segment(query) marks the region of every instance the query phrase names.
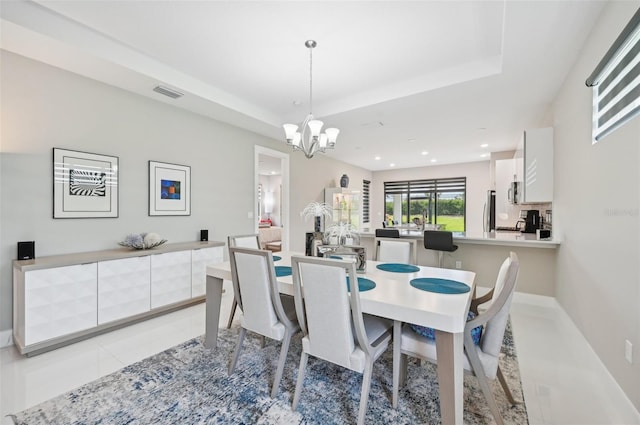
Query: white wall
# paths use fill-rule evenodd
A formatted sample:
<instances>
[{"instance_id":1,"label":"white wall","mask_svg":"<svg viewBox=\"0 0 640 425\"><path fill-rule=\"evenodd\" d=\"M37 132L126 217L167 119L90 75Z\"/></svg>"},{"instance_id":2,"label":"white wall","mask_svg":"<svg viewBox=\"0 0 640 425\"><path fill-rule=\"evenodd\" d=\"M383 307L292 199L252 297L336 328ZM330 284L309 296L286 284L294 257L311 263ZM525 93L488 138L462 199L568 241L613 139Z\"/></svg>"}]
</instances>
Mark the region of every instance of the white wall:
<instances>
[{"instance_id":1,"label":"white wall","mask_svg":"<svg viewBox=\"0 0 640 425\"><path fill-rule=\"evenodd\" d=\"M132 232L157 232L170 242L199 241L199 229L209 229L210 240L226 241L227 235L253 233L256 222L246 214L255 210L254 144L289 153L285 144L241 129L115 88L11 53L0 52L1 77L0 215L0 334L6 335L12 327L12 260L16 258L16 241L35 240L37 256L118 248L117 242ZM108 219L52 219L52 151L54 147L118 156L120 169L119 217ZM304 232L313 230L313 224L304 222L299 213L309 201L323 201L323 187L335 186L343 172L349 174L352 185L360 185L363 178L372 178L369 172L320 155L308 161L300 152L291 155L291 248L304 250ZM149 159L191 166L192 190L191 216L173 217L148 217L148 163Z\"/></svg>"},{"instance_id":2,"label":"white wall","mask_svg":"<svg viewBox=\"0 0 640 425\"><path fill-rule=\"evenodd\" d=\"M478 233L483 232L483 210L486 199L486 193L490 188L490 165L489 160L469 163L445 165L429 166L406 169L379 171L373 172L373 180L371 184L371 229L381 228L384 217L384 182L424 179L463 177L467 177L466 226L467 232Z\"/></svg>"},{"instance_id":3,"label":"white wall","mask_svg":"<svg viewBox=\"0 0 640 425\"><path fill-rule=\"evenodd\" d=\"M639 215L640 183L639 174L640 116L636 118L595 145L591 145L591 90L585 86L584 82L640 5L639 1L609 2L553 104L555 136L554 230L564 238L557 257L556 291L558 300L585 336L593 348L636 407L640 411L640 238ZM634 365L626 362L624 356L624 342L627 338L634 344Z\"/></svg>"}]
</instances>

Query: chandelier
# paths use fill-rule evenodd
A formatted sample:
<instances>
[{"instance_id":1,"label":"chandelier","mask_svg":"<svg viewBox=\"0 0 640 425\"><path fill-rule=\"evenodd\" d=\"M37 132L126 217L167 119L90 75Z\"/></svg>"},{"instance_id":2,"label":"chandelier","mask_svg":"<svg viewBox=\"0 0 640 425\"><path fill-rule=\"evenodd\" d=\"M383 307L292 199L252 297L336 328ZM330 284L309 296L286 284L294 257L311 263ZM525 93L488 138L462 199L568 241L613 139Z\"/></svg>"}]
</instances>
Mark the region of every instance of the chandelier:
<instances>
[{"instance_id":1,"label":"chandelier","mask_svg":"<svg viewBox=\"0 0 640 425\"><path fill-rule=\"evenodd\" d=\"M339 131L337 128L327 128L324 133L321 133L323 122L319 120L315 120L312 113L312 53L317 44L315 40L307 40L304 45L309 49L310 59L309 112L302 124L302 129L299 133L298 126L294 124L283 124L287 144L293 147L294 150L302 150L307 158L312 158L316 152L325 152L326 149L334 149Z\"/></svg>"}]
</instances>

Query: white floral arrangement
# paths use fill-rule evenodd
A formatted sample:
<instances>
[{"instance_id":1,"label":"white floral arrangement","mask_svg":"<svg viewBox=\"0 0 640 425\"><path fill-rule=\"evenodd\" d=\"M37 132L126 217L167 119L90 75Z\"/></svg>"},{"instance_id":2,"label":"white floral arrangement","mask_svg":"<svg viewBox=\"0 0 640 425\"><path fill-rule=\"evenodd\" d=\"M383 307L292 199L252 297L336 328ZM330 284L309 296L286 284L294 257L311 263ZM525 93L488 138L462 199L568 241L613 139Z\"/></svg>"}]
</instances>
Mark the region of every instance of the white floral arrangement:
<instances>
[{"instance_id":1,"label":"white floral arrangement","mask_svg":"<svg viewBox=\"0 0 640 425\"><path fill-rule=\"evenodd\" d=\"M347 239L351 239L358 242L360 237L357 231L356 227L349 223L344 222L340 222L329 227L325 233L325 239L329 241L335 240L340 245L344 245Z\"/></svg>"},{"instance_id":2,"label":"white floral arrangement","mask_svg":"<svg viewBox=\"0 0 640 425\"><path fill-rule=\"evenodd\" d=\"M140 250L153 248L163 244L168 241L166 239L162 239L160 235L156 233L143 233L137 234L133 233L127 235L124 241L118 242L119 245L131 248Z\"/></svg>"},{"instance_id":3,"label":"white floral arrangement","mask_svg":"<svg viewBox=\"0 0 640 425\"><path fill-rule=\"evenodd\" d=\"M315 202L311 202L305 207L301 213L301 216L304 217L305 221L310 217L314 217L314 232L321 232L321 220L322 216L331 219L332 215L332 210L330 206L325 203Z\"/></svg>"},{"instance_id":4,"label":"white floral arrangement","mask_svg":"<svg viewBox=\"0 0 640 425\"><path fill-rule=\"evenodd\" d=\"M330 206L325 203L315 202L311 202L305 207L301 213L301 216L305 218L305 220L311 217L320 217L324 216L330 218L332 215L332 211Z\"/></svg>"}]
</instances>

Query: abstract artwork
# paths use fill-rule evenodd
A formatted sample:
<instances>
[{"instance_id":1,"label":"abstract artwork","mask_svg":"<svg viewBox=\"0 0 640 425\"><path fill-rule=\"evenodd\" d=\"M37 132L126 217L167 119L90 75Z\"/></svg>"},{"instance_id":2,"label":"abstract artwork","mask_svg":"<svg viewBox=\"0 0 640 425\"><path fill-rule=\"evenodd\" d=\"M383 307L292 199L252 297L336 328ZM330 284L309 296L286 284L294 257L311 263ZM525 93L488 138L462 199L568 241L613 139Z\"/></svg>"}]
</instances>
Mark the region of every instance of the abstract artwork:
<instances>
[{"instance_id":1,"label":"abstract artwork","mask_svg":"<svg viewBox=\"0 0 640 425\"><path fill-rule=\"evenodd\" d=\"M118 157L63 149L53 148L53 218L118 218Z\"/></svg>"},{"instance_id":2,"label":"abstract artwork","mask_svg":"<svg viewBox=\"0 0 640 425\"><path fill-rule=\"evenodd\" d=\"M149 216L155 216L178 215L190 215L190 167L181 165L153 161L149 161Z\"/></svg>"}]
</instances>

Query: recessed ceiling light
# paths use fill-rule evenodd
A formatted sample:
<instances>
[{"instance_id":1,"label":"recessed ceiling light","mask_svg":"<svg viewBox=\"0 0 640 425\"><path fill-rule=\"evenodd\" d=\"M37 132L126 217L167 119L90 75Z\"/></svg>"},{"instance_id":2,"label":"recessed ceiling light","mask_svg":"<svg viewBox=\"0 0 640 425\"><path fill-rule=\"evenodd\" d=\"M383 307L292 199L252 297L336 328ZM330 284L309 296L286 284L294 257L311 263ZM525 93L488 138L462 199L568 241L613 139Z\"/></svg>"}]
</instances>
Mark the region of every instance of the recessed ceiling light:
<instances>
[{"instance_id":1,"label":"recessed ceiling light","mask_svg":"<svg viewBox=\"0 0 640 425\"><path fill-rule=\"evenodd\" d=\"M433 163L437 161L438 160L434 158L429 161Z\"/></svg>"},{"instance_id":2,"label":"recessed ceiling light","mask_svg":"<svg viewBox=\"0 0 640 425\"><path fill-rule=\"evenodd\" d=\"M274 175L276 174L276 171L271 171L271 174Z\"/></svg>"},{"instance_id":3,"label":"recessed ceiling light","mask_svg":"<svg viewBox=\"0 0 640 425\"><path fill-rule=\"evenodd\" d=\"M299 106L303 103L302 102L298 100L295 100L291 103L295 106Z\"/></svg>"},{"instance_id":4,"label":"recessed ceiling light","mask_svg":"<svg viewBox=\"0 0 640 425\"><path fill-rule=\"evenodd\" d=\"M410 138L409 137L408 142L415 142L415 139L414 138Z\"/></svg>"},{"instance_id":5,"label":"recessed ceiling light","mask_svg":"<svg viewBox=\"0 0 640 425\"><path fill-rule=\"evenodd\" d=\"M390 163L389 166L391 167L395 167L395 163Z\"/></svg>"},{"instance_id":6,"label":"recessed ceiling light","mask_svg":"<svg viewBox=\"0 0 640 425\"><path fill-rule=\"evenodd\" d=\"M377 156L373 159L378 160L382 159L381 158L380 156Z\"/></svg>"},{"instance_id":7,"label":"recessed ceiling light","mask_svg":"<svg viewBox=\"0 0 640 425\"><path fill-rule=\"evenodd\" d=\"M427 151L423 151L422 150L421 155L427 155L430 153Z\"/></svg>"},{"instance_id":8,"label":"recessed ceiling light","mask_svg":"<svg viewBox=\"0 0 640 425\"><path fill-rule=\"evenodd\" d=\"M489 146L487 143L484 143L480 145L480 147L485 148Z\"/></svg>"},{"instance_id":9,"label":"recessed ceiling light","mask_svg":"<svg viewBox=\"0 0 640 425\"><path fill-rule=\"evenodd\" d=\"M489 154L485 153L483 154L481 154L480 157L484 158L489 156Z\"/></svg>"}]
</instances>

